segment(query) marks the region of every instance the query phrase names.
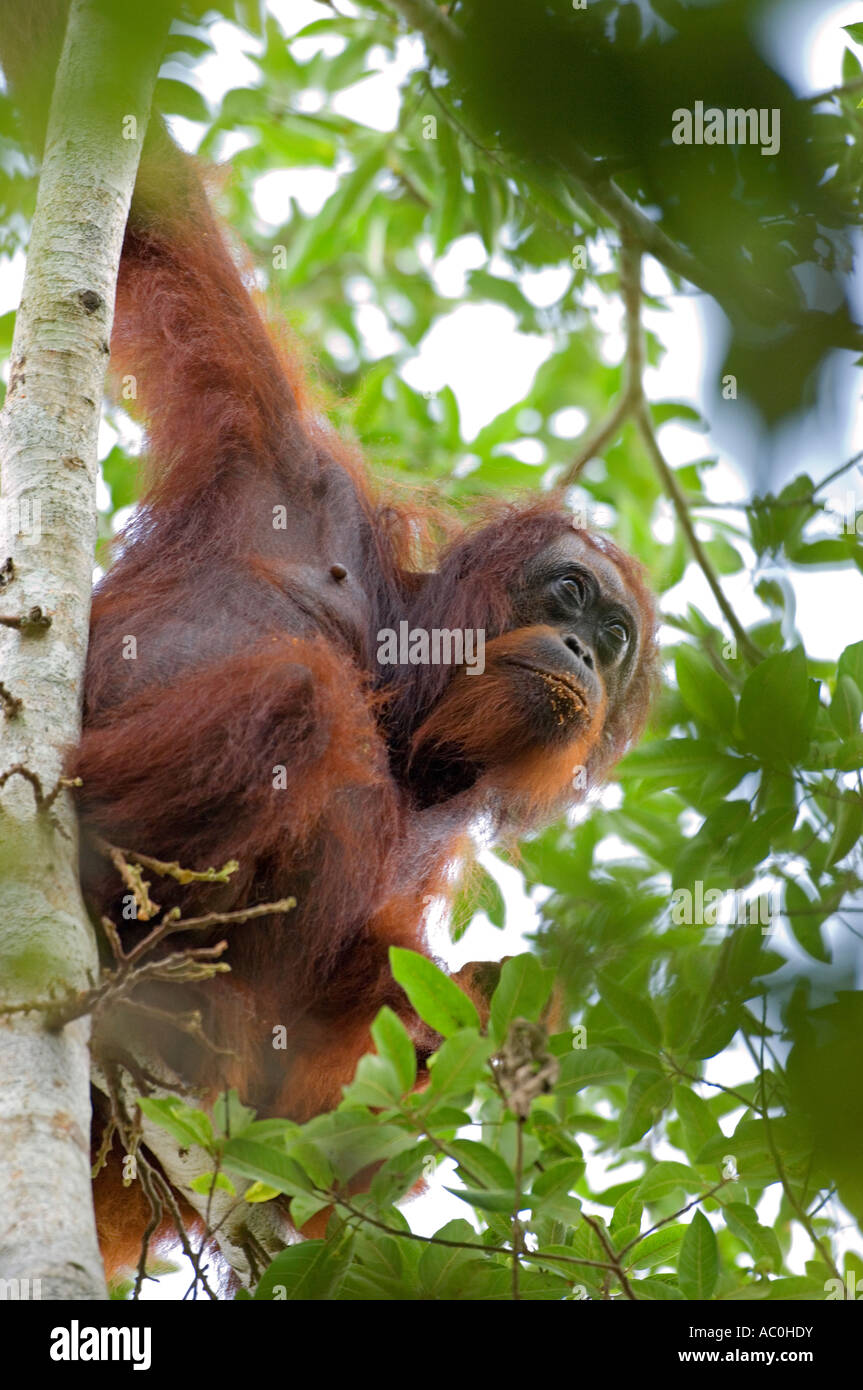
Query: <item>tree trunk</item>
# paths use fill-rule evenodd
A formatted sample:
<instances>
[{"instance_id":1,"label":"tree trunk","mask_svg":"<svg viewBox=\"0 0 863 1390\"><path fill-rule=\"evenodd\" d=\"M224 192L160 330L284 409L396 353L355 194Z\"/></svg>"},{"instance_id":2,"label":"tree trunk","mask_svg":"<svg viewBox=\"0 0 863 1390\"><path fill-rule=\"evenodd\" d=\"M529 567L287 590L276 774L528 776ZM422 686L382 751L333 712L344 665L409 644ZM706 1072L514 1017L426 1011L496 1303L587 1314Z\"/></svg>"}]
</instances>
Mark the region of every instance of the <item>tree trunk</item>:
<instances>
[{"instance_id":1,"label":"tree trunk","mask_svg":"<svg viewBox=\"0 0 863 1390\"><path fill-rule=\"evenodd\" d=\"M39 1008L93 982L98 966L94 936L79 893L74 813L68 791L58 788L64 753L78 739L96 525L97 437L121 246L149 109L169 21L166 6L119 3L115 0L72 0L51 106L27 269L12 351L9 390L0 423L0 616L8 621L0 629L0 1278L19 1281L19 1292L47 1299L93 1299L106 1295L90 1199L88 1022L84 1019L52 1032Z\"/></svg>"}]
</instances>

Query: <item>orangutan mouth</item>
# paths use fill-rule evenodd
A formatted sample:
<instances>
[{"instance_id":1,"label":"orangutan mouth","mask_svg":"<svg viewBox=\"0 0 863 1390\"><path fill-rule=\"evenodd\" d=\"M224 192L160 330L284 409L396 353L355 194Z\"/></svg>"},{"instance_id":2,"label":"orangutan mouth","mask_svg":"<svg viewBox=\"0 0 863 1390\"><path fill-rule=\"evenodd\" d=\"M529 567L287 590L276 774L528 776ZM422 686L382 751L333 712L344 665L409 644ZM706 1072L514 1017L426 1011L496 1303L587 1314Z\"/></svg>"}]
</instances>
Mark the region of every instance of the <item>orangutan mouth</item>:
<instances>
[{"instance_id":1,"label":"orangutan mouth","mask_svg":"<svg viewBox=\"0 0 863 1390\"><path fill-rule=\"evenodd\" d=\"M568 700L576 706L581 711L587 712L587 701L576 676L568 672L544 668L522 661L511 661L510 664L521 668L539 677L554 689L565 693Z\"/></svg>"}]
</instances>

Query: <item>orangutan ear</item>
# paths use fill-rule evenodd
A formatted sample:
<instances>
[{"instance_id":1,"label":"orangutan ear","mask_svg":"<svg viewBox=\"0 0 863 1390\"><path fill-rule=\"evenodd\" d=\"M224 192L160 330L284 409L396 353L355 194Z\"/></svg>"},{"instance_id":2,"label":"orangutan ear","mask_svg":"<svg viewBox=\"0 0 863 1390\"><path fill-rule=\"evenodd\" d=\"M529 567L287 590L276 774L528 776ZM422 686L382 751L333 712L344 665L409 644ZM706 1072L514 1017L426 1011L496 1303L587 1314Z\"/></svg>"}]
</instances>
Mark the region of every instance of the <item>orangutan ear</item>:
<instances>
[{"instance_id":1,"label":"orangutan ear","mask_svg":"<svg viewBox=\"0 0 863 1390\"><path fill-rule=\"evenodd\" d=\"M472 1000L480 1016L481 1025L484 1029L488 1023L491 998L499 982L502 965L511 957L506 957L499 961L484 960L468 962L452 978L462 991Z\"/></svg>"},{"instance_id":2,"label":"orangutan ear","mask_svg":"<svg viewBox=\"0 0 863 1390\"><path fill-rule=\"evenodd\" d=\"M489 1020L491 998L499 982L502 967L511 957L507 956L498 961L481 960L469 962L453 975L453 980L473 1002L479 1014L482 1028L486 1028ZM561 1031L567 1027L567 1014L563 989L556 983L543 1012L541 1021L549 1034Z\"/></svg>"}]
</instances>

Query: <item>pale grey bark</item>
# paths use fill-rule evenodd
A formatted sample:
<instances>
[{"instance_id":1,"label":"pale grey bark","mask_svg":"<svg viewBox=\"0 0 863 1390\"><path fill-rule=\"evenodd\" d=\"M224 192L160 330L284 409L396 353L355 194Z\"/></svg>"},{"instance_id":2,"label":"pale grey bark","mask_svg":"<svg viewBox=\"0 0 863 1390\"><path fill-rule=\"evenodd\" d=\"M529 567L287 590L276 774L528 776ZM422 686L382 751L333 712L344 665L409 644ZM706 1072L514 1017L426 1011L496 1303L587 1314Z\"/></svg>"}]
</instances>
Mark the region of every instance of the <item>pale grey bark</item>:
<instances>
[{"instance_id":1,"label":"pale grey bark","mask_svg":"<svg viewBox=\"0 0 863 1390\"><path fill-rule=\"evenodd\" d=\"M50 618L50 627L22 630L0 625L0 1157L0 1279L39 1280L42 1299L101 1298L105 1292L90 1199L88 1023L80 1020L52 1034L37 1011L1 1012L4 1007L49 1000L92 983L97 967L95 942L78 890L74 817L67 790L47 805L59 781L64 752L78 738L95 536L96 446L121 244L168 18L161 4L121 6L108 0L73 0L49 120L42 174L13 348L9 390L0 425L0 616L18 618L36 608ZM131 28L135 28L134 63L120 62Z\"/></svg>"}]
</instances>

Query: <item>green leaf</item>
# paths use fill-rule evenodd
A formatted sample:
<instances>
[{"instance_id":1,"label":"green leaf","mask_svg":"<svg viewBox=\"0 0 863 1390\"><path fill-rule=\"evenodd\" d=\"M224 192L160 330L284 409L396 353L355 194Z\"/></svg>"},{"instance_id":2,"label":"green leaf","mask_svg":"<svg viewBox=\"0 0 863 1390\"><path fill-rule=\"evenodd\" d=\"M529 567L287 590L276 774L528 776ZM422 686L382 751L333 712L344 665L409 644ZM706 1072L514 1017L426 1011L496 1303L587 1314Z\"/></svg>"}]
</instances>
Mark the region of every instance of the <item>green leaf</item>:
<instances>
[{"instance_id":1,"label":"green leaf","mask_svg":"<svg viewBox=\"0 0 863 1390\"><path fill-rule=\"evenodd\" d=\"M426 1161L429 1156L428 1148L420 1143L388 1160L377 1169L369 1190L377 1206L388 1206L400 1200L414 1188L421 1179L426 1179L428 1175Z\"/></svg>"},{"instance_id":2,"label":"green leaf","mask_svg":"<svg viewBox=\"0 0 863 1390\"><path fill-rule=\"evenodd\" d=\"M137 1102L144 1115L172 1135L185 1148L197 1144L210 1153L215 1153L215 1140L211 1120L204 1112L186 1105L174 1098L160 1099L141 1096Z\"/></svg>"},{"instance_id":3,"label":"green leaf","mask_svg":"<svg viewBox=\"0 0 863 1390\"><path fill-rule=\"evenodd\" d=\"M372 1026L372 1037L379 1054L389 1062L395 1073L402 1092L406 1093L411 1090L416 1080L417 1064L415 1047L404 1025L398 1017L388 1006L384 1006L380 1011Z\"/></svg>"},{"instance_id":4,"label":"green leaf","mask_svg":"<svg viewBox=\"0 0 863 1390\"><path fill-rule=\"evenodd\" d=\"M703 1059L717 1055L727 1047L740 1025L741 1019L741 1008L736 1002L726 1005L719 1005L712 1009L694 1041L688 1044L689 1055L694 1058Z\"/></svg>"},{"instance_id":5,"label":"green leaf","mask_svg":"<svg viewBox=\"0 0 863 1390\"><path fill-rule=\"evenodd\" d=\"M787 841L794 828L798 812L796 806L790 807L775 806L770 808L751 822L737 847L737 862L734 867L740 872L745 872L745 867L754 867L761 863L772 851L783 850L789 847Z\"/></svg>"},{"instance_id":6,"label":"green leaf","mask_svg":"<svg viewBox=\"0 0 863 1390\"><path fill-rule=\"evenodd\" d=\"M304 1138L322 1151L340 1178L345 1180L364 1168L387 1159L414 1145L417 1137L402 1128L386 1123L365 1111L346 1107L317 1117L303 1127ZM299 1146L292 1146L292 1152L296 1151L299 1161L303 1162L302 1152Z\"/></svg>"},{"instance_id":7,"label":"green leaf","mask_svg":"<svg viewBox=\"0 0 863 1390\"><path fill-rule=\"evenodd\" d=\"M715 670L709 660L692 646L681 646L675 652L675 664L678 688L685 703L701 722L720 732L727 733L733 729L735 717L735 701L732 691Z\"/></svg>"},{"instance_id":8,"label":"green leaf","mask_svg":"<svg viewBox=\"0 0 863 1390\"><path fill-rule=\"evenodd\" d=\"M438 1134L443 1133L454 1133L459 1129L471 1123L471 1118L467 1111L462 1107L449 1103L444 1099L441 1103L435 1104L428 1110L424 1110L425 1123L428 1131Z\"/></svg>"},{"instance_id":9,"label":"green leaf","mask_svg":"<svg viewBox=\"0 0 863 1390\"><path fill-rule=\"evenodd\" d=\"M704 418L691 404L679 401L666 401L657 403L651 402L649 407L654 423L658 426L673 420L679 420L704 427Z\"/></svg>"},{"instance_id":10,"label":"green leaf","mask_svg":"<svg viewBox=\"0 0 863 1390\"><path fill-rule=\"evenodd\" d=\"M163 113L171 115L179 115L191 121L209 123L211 118L209 109L205 100L201 93L189 83L169 78L160 78L156 84L154 95L154 105Z\"/></svg>"},{"instance_id":11,"label":"green leaf","mask_svg":"<svg viewBox=\"0 0 863 1390\"><path fill-rule=\"evenodd\" d=\"M312 1184L297 1162L285 1154L265 1145L246 1139L232 1139L226 1144L223 1156L223 1166L228 1170L254 1182L261 1182L280 1193L291 1196L308 1191Z\"/></svg>"},{"instance_id":12,"label":"green leaf","mask_svg":"<svg viewBox=\"0 0 863 1390\"><path fill-rule=\"evenodd\" d=\"M706 554L719 574L728 575L739 573L743 566L743 559L740 553L733 544L723 536L718 536L705 542L704 547Z\"/></svg>"},{"instance_id":13,"label":"green leaf","mask_svg":"<svg viewBox=\"0 0 863 1390\"><path fill-rule=\"evenodd\" d=\"M213 1189L226 1191L231 1196L236 1196L236 1189L225 1173L202 1173L191 1180L189 1185L197 1192L202 1195L208 1195ZM247 1192L244 1199L249 1200ZM271 1195L278 1195L273 1191Z\"/></svg>"},{"instance_id":14,"label":"green leaf","mask_svg":"<svg viewBox=\"0 0 863 1390\"><path fill-rule=\"evenodd\" d=\"M735 1236L744 1243L757 1261L765 1259L769 1261L773 1272L779 1272L782 1264L782 1255L777 1236L773 1230L760 1224L755 1209L743 1203L728 1203L723 1205L722 1210L726 1224Z\"/></svg>"},{"instance_id":15,"label":"green leaf","mask_svg":"<svg viewBox=\"0 0 863 1390\"><path fill-rule=\"evenodd\" d=\"M700 1151L709 1141L721 1138L722 1132L706 1101L684 1084L674 1085L673 1096L674 1105L682 1125L684 1137L684 1148L688 1158L693 1162Z\"/></svg>"},{"instance_id":16,"label":"green leaf","mask_svg":"<svg viewBox=\"0 0 863 1390\"><path fill-rule=\"evenodd\" d=\"M819 1282L806 1276L793 1276L786 1278L778 1279L770 1282L766 1297L771 1301L825 1301L824 1281Z\"/></svg>"},{"instance_id":17,"label":"green leaf","mask_svg":"<svg viewBox=\"0 0 863 1390\"><path fill-rule=\"evenodd\" d=\"M243 1194L243 1200L248 1203L255 1204L266 1202L280 1195L277 1189L265 1183L259 1182L252 1182Z\"/></svg>"},{"instance_id":18,"label":"green leaf","mask_svg":"<svg viewBox=\"0 0 863 1390\"><path fill-rule=\"evenodd\" d=\"M838 676L836 687L830 707L830 719L837 732L843 737L849 737L859 732L861 716L863 712L863 697L854 679L846 674Z\"/></svg>"},{"instance_id":19,"label":"green leaf","mask_svg":"<svg viewBox=\"0 0 863 1390\"><path fill-rule=\"evenodd\" d=\"M597 1263L607 1263L608 1257L607 1252L594 1229L585 1222L581 1222L576 1228L569 1240L569 1244L559 1251L570 1257L581 1258L595 1263L577 1267L577 1277L579 1282L587 1286L594 1296L599 1297L604 1277L604 1271L593 1266ZM597 1218L601 1229L604 1225L601 1218Z\"/></svg>"},{"instance_id":20,"label":"green leaf","mask_svg":"<svg viewBox=\"0 0 863 1390\"><path fill-rule=\"evenodd\" d=\"M376 145L372 152L361 159L354 170L342 179L338 187L316 218L304 223L300 231L288 245L285 269L280 273L287 283L298 284L308 279L312 266L330 261L343 248L345 229L357 220L374 198L383 155L382 147Z\"/></svg>"},{"instance_id":21,"label":"green leaf","mask_svg":"<svg viewBox=\"0 0 863 1390\"><path fill-rule=\"evenodd\" d=\"M307 1223L330 1205L330 1201L328 1197L301 1194L291 1198L290 1211L292 1224L300 1231ZM254 1184L255 1189L264 1185ZM247 1192L246 1199L250 1200Z\"/></svg>"},{"instance_id":22,"label":"green leaf","mask_svg":"<svg viewBox=\"0 0 863 1390\"><path fill-rule=\"evenodd\" d=\"M741 1181L745 1183L776 1178L776 1165L769 1144L763 1119L740 1120L733 1134L709 1141L697 1156L696 1164L723 1163L726 1155L733 1156ZM790 1120L780 1117L771 1121L771 1136L788 1175L792 1177L802 1175L811 1159L809 1142Z\"/></svg>"},{"instance_id":23,"label":"green leaf","mask_svg":"<svg viewBox=\"0 0 863 1390\"><path fill-rule=\"evenodd\" d=\"M714 1232L709 1222L701 1211L697 1211L687 1229L680 1251L678 1282L685 1297L690 1300L705 1300L711 1298L718 1278L719 1264L718 1248Z\"/></svg>"},{"instance_id":24,"label":"green leaf","mask_svg":"<svg viewBox=\"0 0 863 1390\"><path fill-rule=\"evenodd\" d=\"M358 1064L354 1081L345 1088L345 1098L350 1104L386 1109L398 1105L404 1093L398 1072L392 1062L381 1056L370 1054L362 1057Z\"/></svg>"},{"instance_id":25,"label":"green leaf","mask_svg":"<svg viewBox=\"0 0 863 1390\"><path fill-rule=\"evenodd\" d=\"M449 1222L440 1229L424 1249L418 1267L418 1274L426 1297L444 1299L448 1297L448 1292L453 1276L457 1278L467 1265L473 1266L482 1247L479 1236L467 1220L456 1219ZM459 1241L475 1246L475 1252L434 1243L437 1240Z\"/></svg>"},{"instance_id":26,"label":"green leaf","mask_svg":"<svg viewBox=\"0 0 863 1390\"><path fill-rule=\"evenodd\" d=\"M289 1247L281 1252L269 1266L259 1283L254 1296L256 1301L285 1299L291 1301L325 1300L333 1298L350 1260L350 1245L344 1242L338 1245L320 1240L310 1240Z\"/></svg>"},{"instance_id":27,"label":"green leaf","mask_svg":"<svg viewBox=\"0 0 863 1390\"><path fill-rule=\"evenodd\" d=\"M653 1202L679 1188L688 1193L694 1193L700 1191L704 1185L703 1180L695 1170L684 1165L673 1161L660 1161L647 1172L636 1189L638 1198L645 1202Z\"/></svg>"},{"instance_id":28,"label":"green leaf","mask_svg":"<svg viewBox=\"0 0 863 1390\"><path fill-rule=\"evenodd\" d=\"M701 1002L697 994L688 988L682 986L675 989L668 999L664 1024L666 1045L671 1052L685 1054L687 1045L699 1021Z\"/></svg>"},{"instance_id":29,"label":"green leaf","mask_svg":"<svg viewBox=\"0 0 863 1390\"><path fill-rule=\"evenodd\" d=\"M213 1105L213 1123L219 1134L225 1137L237 1137L246 1132L255 1118L255 1111L241 1103L236 1090L232 1089L227 1092L220 1092Z\"/></svg>"},{"instance_id":30,"label":"green leaf","mask_svg":"<svg viewBox=\"0 0 863 1390\"><path fill-rule=\"evenodd\" d=\"M136 501L137 492L135 462L118 446L114 446L101 464L104 479L111 492L111 506L112 512L128 506Z\"/></svg>"},{"instance_id":31,"label":"green leaf","mask_svg":"<svg viewBox=\"0 0 863 1390\"><path fill-rule=\"evenodd\" d=\"M233 7L237 23L256 37L262 37L265 31L265 5L264 0L233 0Z\"/></svg>"},{"instance_id":32,"label":"green leaf","mask_svg":"<svg viewBox=\"0 0 863 1390\"><path fill-rule=\"evenodd\" d=\"M601 974L598 982L601 997L618 1017L643 1041L653 1048L657 1048L661 1045L662 1033L660 1022L649 1000L638 996L614 981L606 974Z\"/></svg>"},{"instance_id":33,"label":"green leaf","mask_svg":"<svg viewBox=\"0 0 863 1390\"><path fill-rule=\"evenodd\" d=\"M832 960L832 953L826 944L820 927L832 910L832 905L824 906L818 897L810 898L798 881L794 880L785 884L784 913L788 920L797 941L814 959L827 963Z\"/></svg>"},{"instance_id":34,"label":"green leaf","mask_svg":"<svg viewBox=\"0 0 863 1390\"><path fill-rule=\"evenodd\" d=\"M437 154L443 170L443 192L437 196L434 203L432 220L435 256L439 258L460 231L463 196L462 165L458 140L448 120L442 117L438 122Z\"/></svg>"},{"instance_id":35,"label":"green leaf","mask_svg":"<svg viewBox=\"0 0 863 1390\"><path fill-rule=\"evenodd\" d=\"M622 1148L634 1143L654 1125L671 1098L671 1086L667 1079L652 1072L638 1072L630 1086L625 1108L621 1116L619 1142Z\"/></svg>"},{"instance_id":36,"label":"green leaf","mask_svg":"<svg viewBox=\"0 0 863 1390\"><path fill-rule=\"evenodd\" d=\"M789 555L795 565L828 566L832 568L846 563L854 558L855 552L859 554L859 546L856 536L846 535L841 538L820 540L809 543L798 543L788 548Z\"/></svg>"},{"instance_id":37,"label":"green leaf","mask_svg":"<svg viewBox=\"0 0 863 1390\"><path fill-rule=\"evenodd\" d=\"M499 982L492 997L490 1009L490 1032L496 1043L502 1044L514 1019L521 1018L537 1021L549 997L553 982L552 973L542 968L534 955L525 953L508 959L502 966Z\"/></svg>"},{"instance_id":38,"label":"green leaf","mask_svg":"<svg viewBox=\"0 0 863 1390\"><path fill-rule=\"evenodd\" d=\"M619 1232L632 1224L637 1233L640 1229L641 1220L643 1213L644 1205L637 1194L638 1182L627 1185L622 1195L615 1201L610 1230L615 1234L618 1245L624 1244L619 1237Z\"/></svg>"},{"instance_id":39,"label":"green leaf","mask_svg":"<svg viewBox=\"0 0 863 1390\"><path fill-rule=\"evenodd\" d=\"M860 76L862 69L860 60L854 52L850 49L846 49L843 55L841 72L843 85L856 80Z\"/></svg>"},{"instance_id":40,"label":"green leaf","mask_svg":"<svg viewBox=\"0 0 863 1390\"><path fill-rule=\"evenodd\" d=\"M274 1142L282 1144L291 1138L297 1137L300 1133L300 1126L289 1120L274 1118L276 1119L256 1120L245 1127L242 1137L253 1139L269 1143Z\"/></svg>"},{"instance_id":41,"label":"green leaf","mask_svg":"<svg viewBox=\"0 0 863 1390\"><path fill-rule=\"evenodd\" d=\"M682 779L710 774L723 765L733 771L736 782L753 766L748 760L725 754L711 740L681 737L652 742L629 753L621 766L624 773L633 776L656 778L667 786L679 786Z\"/></svg>"},{"instance_id":42,"label":"green leaf","mask_svg":"<svg viewBox=\"0 0 863 1390\"><path fill-rule=\"evenodd\" d=\"M555 1086L555 1094L575 1093L590 1085L604 1085L609 1081L619 1078L624 1074L625 1066L617 1054L606 1048L593 1046L585 1049L573 1049L561 1058L559 1078Z\"/></svg>"},{"instance_id":43,"label":"green leaf","mask_svg":"<svg viewBox=\"0 0 863 1390\"><path fill-rule=\"evenodd\" d=\"M475 1185L479 1183L490 1188L512 1188L514 1183L513 1174L504 1158L486 1145L474 1140L456 1139L448 1146L448 1150L458 1163L461 1177L465 1182Z\"/></svg>"},{"instance_id":44,"label":"green leaf","mask_svg":"<svg viewBox=\"0 0 863 1390\"><path fill-rule=\"evenodd\" d=\"M497 225L496 203L490 178L483 169L475 168L472 175L473 187L473 210L482 241L489 256L494 254Z\"/></svg>"},{"instance_id":45,"label":"green leaf","mask_svg":"<svg viewBox=\"0 0 863 1390\"><path fill-rule=\"evenodd\" d=\"M327 1156L318 1145L308 1139L308 1129L298 1129L296 1137L290 1139L290 1156L301 1168L315 1186L326 1189L332 1186L334 1178L333 1168Z\"/></svg>"},{"instance_id":46,"label":"green leaf","mask_svg":"<svg viewBox=\"0 0 863 1390\"><path fill-rule=\"evenodd\" d=\"M384 1275L399 1278L411 1267L418 1267L421 1251L411 1243L401 1241L395 1237L386 1235L378 1229L359 1226L356 1232L354 1242L354 1258L360 1261L366 1270L373 1270Z\"/></svg>"},{"instance_id":47,"label":"green leaf","mask_svg":"<svg viewBox=\"0 0 863 1390\"><path fill-rule=\"evenodd\" d=\"M552 1164L537 1175L532 1184L532 1195L537 1198L570 1193L575 1184L583 1174L585 1165L582 1159L567 1158Z\"/></svg>"},{"instance_id":48,"label":"green leaf","mask_svg":"<svg viewBox=\"0 0 863 1390\"><path fill-rule=\"evenodd\" d=\"M15 324L16 310L10 310L0 316L0 354L6 356L11 350Z\"/></svg>"},{"instance_id":49,"label":"green leaf","mask_svg":"<svg viewBox=\"0 0 863 1390\"><path fill-rule=\"evenodd\" d=\"M688 1227L672 1223L646 1236L629 1252L627 1259L633 1268L647 1268L662 1264L675 1264Z\"/></svg>"},{"instance_id":50,"label":"green leaf","mask_svg":"<svg viewBox=\"0 0 863 1390\"><path fill-rule=\"evenodd\" d=\"M474 1087L487 1072L487 1061L494 1049L492 1041L483 1037L474 1029L465 1029L446 1041L430 1061L431 1091L438 1096L455 1096L474 1091Z\"/></svg>"},{"instance_id":51,"label":"green leaf","mask_svg":"<svg viewBox=\"0 0 863 1390\"><path fill-rule=\"evenodd\" d=\"M825 864L827 869L840 862L858 843L863 832L863 801L854 793L849 791L844 794L840 802L836 813L834 833L831 839Z\"/></svg>"},{"instance_id":52,"label":"green leaf","mask_svg":"<svg viewBox=\"0 0 863 1390\"><path fill-rule=\"evenodd\" d=\"M808 677L805 654L800 646L767 658L754 669L746 680L740 699L740 721L748 747L767 762L792 763L801 761L806 753L814 722L817 706L812 701L813 686Z\"/></svg>"},{"instance_id":53,"label":"green leaf","mask_svg":"<svg viewBox=\"0 0 863 1390\"><path fill-rule=\"evenodd\" d=\"M637 1299L651 1301L676 1301L685 1299L683 1293L674 1285L661 1278L647 1278L632 1282L632 1287Z\"/></svg>"},{"instance_id":54,"label":"green leaf","mask_svg":"<svg viewBox=\"0 0 863 1390\"><path fill-rule=\"evenodd\" d=\"M390 947L389 958L394 979L401 985L419 1016L434 1029L447 1037L464 1027L479 1030L480 1020L475 1006L451 979L426 957L418 953L404 948Z\"/></svg>"},{"instance_id":55,"label":"green leaf","mask_svg":"<svg viewBox=\"0 0 863 1390\"><path fill-rule=\"evenodd\" d=\"M494 1213L512 1213L515 1201L515 1189L497 1190L480 1190L468 1188L460 1188L444 1187L446 1191L477 1208ZM522 1206L529 1207L529 1199L525 1196Z\"/></svg>"},{"instance_id":56,"label":"green leaf","mask_svg":"<svg viewBox=\"0 0 863 1390\"><path fill-rule=\"evenodd\" d=\"M837 668L837 680L847 675L854 681L859 691L863 692L863 640L847 646L840 656Z\"/></svg>"}]
</instances>

